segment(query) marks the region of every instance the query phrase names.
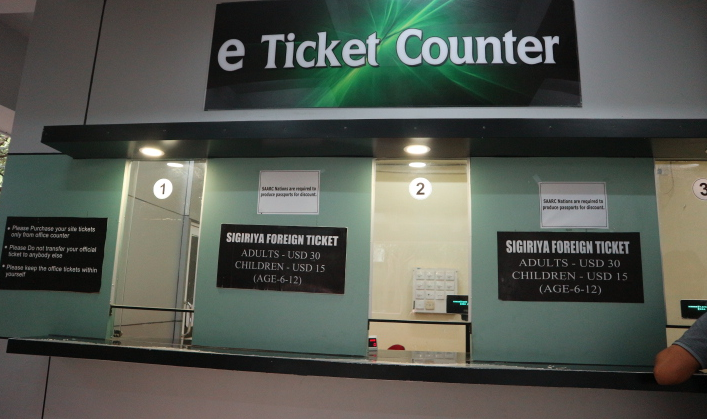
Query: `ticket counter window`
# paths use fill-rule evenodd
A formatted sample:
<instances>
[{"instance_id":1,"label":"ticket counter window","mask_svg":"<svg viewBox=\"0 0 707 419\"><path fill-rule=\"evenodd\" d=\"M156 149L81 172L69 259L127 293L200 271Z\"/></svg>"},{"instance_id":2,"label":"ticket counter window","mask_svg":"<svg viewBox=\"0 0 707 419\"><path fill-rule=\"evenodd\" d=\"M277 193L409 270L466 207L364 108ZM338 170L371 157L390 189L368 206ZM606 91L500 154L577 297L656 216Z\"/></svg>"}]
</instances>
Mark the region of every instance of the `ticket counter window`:
<instances>
[{"instance_id":1,"label":"ticket counter window","mask_svg":"<svg viewBox=\"0 0 707 419\"><path fill-rule=\"evenodd\" d=\"M194 291L203 189L206 163L198 161L134 161L129 163L126 175L126 189L116 265L112 290L111 319L111 330L114 338L147 339L160 342L189 343L191 339L194 313Z\"/></svg>"},{"instance_id":2,"label":"ticket counter window","mask_svg":"<svg viewBox=\"0 0 707 419\"><path fill-rule=\"evenodd\" d=\"M415 162L398 160L380 160L376 163L373 217L370 322L369 334L377 337L378 347L383 350L398 345L410 351L466 352L467 348L469 325L467 316L457 313L450 314L447 308L448 295L454 296L455 302L470 300L470 192L467 160L424 160Z\"/></svg>"},{"instance_id":3,"label":"ticket counter window","mask_svg":"<svg viewBox=\"0 0 707 419\"><path fill-rule=\"evenodd\" d=\"M656 192L660 227L660 244L661 248L667 321L666 335L668 346L681 336L706 307L703 301L707 301L707 254L704 250L707 246L707 239L704 233L707 226L707 161L658 161L655 165Z\"/></svg>"}]
</instances>

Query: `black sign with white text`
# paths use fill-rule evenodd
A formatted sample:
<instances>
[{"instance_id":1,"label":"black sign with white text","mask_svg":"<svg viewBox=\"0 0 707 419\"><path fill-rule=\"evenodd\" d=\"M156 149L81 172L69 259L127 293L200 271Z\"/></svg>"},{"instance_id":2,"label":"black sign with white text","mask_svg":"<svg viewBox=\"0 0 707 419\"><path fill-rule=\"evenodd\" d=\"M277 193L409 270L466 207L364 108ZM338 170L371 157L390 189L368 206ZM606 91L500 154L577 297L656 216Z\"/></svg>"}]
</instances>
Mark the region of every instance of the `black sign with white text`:
<instances>
[{"instance_id":1,"label":"black sign with white text","mask_svg":"<svg viewBox=\"0 0 707 419\"><path fill-rule=\"evenodd\" d=\"M221 230L217 283L217 287L248 289L343 294L345 285L346 250L347 228L223 224Z\"/></svg>"},{"instance_id":2,"label":"black sign with white text","mask_svg":"<svg viewBox=\"0 0 707 419\"><path fill-rule=\"evenodd\" d=\"M544 301L644 303L640 233L511 232L497 232L499 299L509 301Z\"/></svg>"},{"instance_id":3,"label":"black sign with white text","mask_svg":"<svg viewBox=\"0 0 707 419\"><path fill-rule=\"evenodd\" d=\"M3 244L0 271L0 289L67 291L93 293L100 292L107 224L106 218L42 217L8 217Z\"/></svg>"}]
</instances>

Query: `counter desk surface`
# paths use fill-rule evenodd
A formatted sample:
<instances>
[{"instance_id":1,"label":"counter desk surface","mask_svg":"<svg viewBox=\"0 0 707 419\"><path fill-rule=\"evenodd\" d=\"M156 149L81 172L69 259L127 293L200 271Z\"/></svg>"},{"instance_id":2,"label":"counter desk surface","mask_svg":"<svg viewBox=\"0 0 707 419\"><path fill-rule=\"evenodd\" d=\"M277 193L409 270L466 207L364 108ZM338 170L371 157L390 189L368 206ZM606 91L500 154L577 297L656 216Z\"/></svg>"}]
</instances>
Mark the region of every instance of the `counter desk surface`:
<instances>
[{"instance_id":1,"label":"counter desk surface","mask_svg":"<svg viewBox=\"0 0 707 419\"><path fill-rule=\"evenodd\" d=\"M651 367L512 363L471 361L466 353L381 350L372 351L365 357L279 352L181 345L148 340L111 339L107 340L61 336L47 336L30 338L9 338L7 348L7 353L90 359L202 368L299 375L368 379L455 383L553 387L596 388L630 390L707 393L707 374L698 373L685 383L675 386L660 386L654 380Z\"/></svg>"}]
</instances>

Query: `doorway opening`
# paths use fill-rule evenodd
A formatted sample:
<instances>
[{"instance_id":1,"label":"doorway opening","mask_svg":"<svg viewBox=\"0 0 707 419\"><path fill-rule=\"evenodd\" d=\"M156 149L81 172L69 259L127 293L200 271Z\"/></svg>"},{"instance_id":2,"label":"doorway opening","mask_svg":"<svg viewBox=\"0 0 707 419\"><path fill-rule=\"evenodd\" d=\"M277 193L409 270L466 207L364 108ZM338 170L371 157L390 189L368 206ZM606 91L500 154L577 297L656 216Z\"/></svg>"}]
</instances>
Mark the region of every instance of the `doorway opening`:
<instances>
[{"instance_id":1,"label":"doorway opening","mask_svg":"<svg viewBox=\"0 0 707 419\"><path fill-rule=\"evenodd\" d=\"M133 161L128 163L122 222L119 238L111 297L110 332L114 338L146 340L181 344L191 344L195 304L194 294L204 181L206 166L205 161Z\"/></svg>"},{"instance_id":2,"label":"doorway opening","mask_svg":"<svg viewBox=\"0 0 707 419\"><path fill-rule=\"evenodd\" d=\"M469 310L470 283L470 194L468 160L419 160L412 166L408 160L377 160L376 165L372 236L371 296L369 319L369 334L376 337L379 348L402 347L409 351L446 352L468 352L470 328L469 316L447 306L448 300Z\"/></svg>"}]
</instances>

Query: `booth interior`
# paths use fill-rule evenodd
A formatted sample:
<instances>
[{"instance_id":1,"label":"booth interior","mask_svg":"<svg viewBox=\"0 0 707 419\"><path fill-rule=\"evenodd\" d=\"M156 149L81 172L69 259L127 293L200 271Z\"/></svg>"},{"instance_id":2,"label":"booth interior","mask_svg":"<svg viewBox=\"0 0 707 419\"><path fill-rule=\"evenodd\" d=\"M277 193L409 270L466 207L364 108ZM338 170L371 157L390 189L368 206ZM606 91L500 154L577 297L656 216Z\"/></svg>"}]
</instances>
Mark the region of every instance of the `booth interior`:
<instances>
[{"instance_id":1,"label":"booth interior","mask_svg":"<svg viewBox=\"0 0 707 419\"><path fill-rule=\"evenodd\" d=\"M6 279L0 294L0 336L10 337L9 352L242 369L246 361L223 361L225 355L332 361L339 371L396 363L434 368L442 365L480 371L496 370L628 374L630 385L609 374L595 386L656 389L649 372L655 355L692 323L680 309L681 300L707 300L703 228L707 226L707 204L700 180L707 184L707 121L701 120L365 120L46 126L42 141L63 154L14 155L9 159L0 220L5 233L3 272L32 275L61 265L68 282L90 281L96 288L79 290L38 279L25 289ZM26 239L36 248L23 250L20 233L48 228L60 220L79 233L97 219L98 246L87 245L82 261L103 251L90 269L67 263L70 249L37 249L41 234ZM16 269L7 263L10 244L36 257ZM138 153L145 146L161 148L165 155L151 159ZM408 145L428 146L427 154L412 156L403 150ZM566 380L567 385L586 386L587 375ZM373 372L325 372L325 365L312 374L378 374ZM704 392L707 387L700 377L688 390ZM159 361L155 349L171 354ZM85 276L68 275L77 267Z\"/></svg>"}]
</instances>

